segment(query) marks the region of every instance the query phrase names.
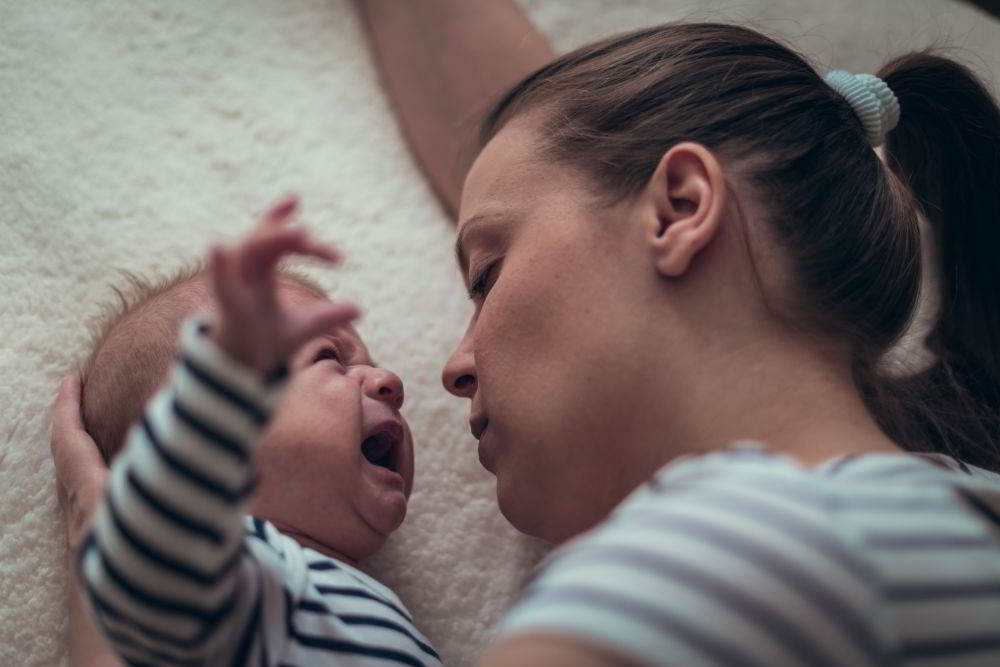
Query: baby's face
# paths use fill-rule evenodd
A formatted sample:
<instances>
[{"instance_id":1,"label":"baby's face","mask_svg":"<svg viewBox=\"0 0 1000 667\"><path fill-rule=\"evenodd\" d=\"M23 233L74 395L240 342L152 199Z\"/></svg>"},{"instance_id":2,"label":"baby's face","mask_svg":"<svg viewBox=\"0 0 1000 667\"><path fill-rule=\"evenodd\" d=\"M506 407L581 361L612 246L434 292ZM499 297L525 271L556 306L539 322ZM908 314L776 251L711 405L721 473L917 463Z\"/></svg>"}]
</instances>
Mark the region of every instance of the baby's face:
<instances>
[{"instance_id":1,"label":"baby's face","mask_svg":"<svg viewBox=\"0 0 1000 667\"><path fill-rule=\"evenodd\" d=\"M259 482L251 507L252 513L274 523L279 529L308 546L334 552L349 559L360 560L375 552L403 521L413 481L413 447L409 428L399 411L403 401L403 382L392 372L375 366L357 332L352 327L338 328L306 343L290 360L290 377L284 396L257 450ZM279 300L294 303L320 298L296 286L280 284Z\"/></svg>"}]
</instances>

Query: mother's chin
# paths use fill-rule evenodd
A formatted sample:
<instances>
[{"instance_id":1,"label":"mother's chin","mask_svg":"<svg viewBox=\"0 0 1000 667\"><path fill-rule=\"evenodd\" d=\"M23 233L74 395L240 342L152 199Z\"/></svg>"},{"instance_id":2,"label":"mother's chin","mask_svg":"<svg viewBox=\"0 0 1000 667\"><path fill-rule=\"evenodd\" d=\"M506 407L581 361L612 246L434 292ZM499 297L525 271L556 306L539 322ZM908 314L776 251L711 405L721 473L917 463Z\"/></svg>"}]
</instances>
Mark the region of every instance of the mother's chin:
<instances>
[{"instance_id":1,"label":"mother's chin","mask_svg":"<svg viewBox=\"0 0 1000 667\"><path fill-rule=\"evenodd\" d=\"M525 534L545 540L553 544L559 544L597 525L622 498L609 499L604 502L594 502L604 495L603 490L590 485L590 489L575 480L542 472L529 461L519 466L515 461L501 457L495 461L496 489L498 506L505 519L515 528Z\"/></svg>"}]
</instances>

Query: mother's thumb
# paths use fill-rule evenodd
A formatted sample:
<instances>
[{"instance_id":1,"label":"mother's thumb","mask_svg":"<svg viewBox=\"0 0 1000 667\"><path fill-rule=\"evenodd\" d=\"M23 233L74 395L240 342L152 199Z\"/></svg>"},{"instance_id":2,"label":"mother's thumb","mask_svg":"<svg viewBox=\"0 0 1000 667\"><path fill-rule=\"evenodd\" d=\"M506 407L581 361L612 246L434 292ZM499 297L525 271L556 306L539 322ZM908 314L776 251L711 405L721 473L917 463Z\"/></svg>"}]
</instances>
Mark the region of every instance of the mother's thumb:
<instances>
[{"instance_id":1,"label":"mother's thumb","mask_svg":"<svg viewBox=\"0 0 1000 667\"><path fill-rule=\"evenodd\" d=\"M82 422L80 402L81 393L79 378L72 376L64 379L60 387L53 409L50 447L58 478L65 482L84 471L89 471L92 475L95 471L107 468L96 444L86 431Z\"/></svg>"}]
</instances>

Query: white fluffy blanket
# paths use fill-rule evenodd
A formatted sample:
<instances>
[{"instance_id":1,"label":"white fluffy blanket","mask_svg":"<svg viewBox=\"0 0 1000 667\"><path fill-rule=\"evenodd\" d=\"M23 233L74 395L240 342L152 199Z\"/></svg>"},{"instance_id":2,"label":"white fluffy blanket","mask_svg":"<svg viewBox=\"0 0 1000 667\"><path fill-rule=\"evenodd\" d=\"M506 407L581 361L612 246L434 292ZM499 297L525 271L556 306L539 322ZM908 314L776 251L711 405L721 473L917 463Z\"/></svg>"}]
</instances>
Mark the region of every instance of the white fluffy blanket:
<instances>
[{"instance_id":1,"label":"white fluffy blanket","mask_svg":"<svg viewBox=\"0 0 1000 667\"><path fill-rule=\"evenodd\" d=\"M542 548L509 528L495 508L493 479L479 468L467 424L468 404L444 393L439 381L441 366L470 314L451 256L452 231L403 143L347 0L90 0L0 0L0 453L0 665L55 665L65 660L65 550L48 447L49 409L58 381L85 352L89 324L123 269L154 276L200 254L209 240L242 232L261 208L286 190L302 193L306 221L350 254L345 269L318 277L338 294L355 298L368 309L360 330L378 357L407 381L407 413L416 436L418 473L408 521L373 564L376 573L399 592L450 665L469 665ZM868 72L890 54L937 39L969 49L981 72L1000 72L999 25L963 4L931 0L746 0L738 2L639 0L525 0L529 11L560 52L608 32L679 18L736 19L792 39L824 64Z\"/></svg>"}]
</instances>

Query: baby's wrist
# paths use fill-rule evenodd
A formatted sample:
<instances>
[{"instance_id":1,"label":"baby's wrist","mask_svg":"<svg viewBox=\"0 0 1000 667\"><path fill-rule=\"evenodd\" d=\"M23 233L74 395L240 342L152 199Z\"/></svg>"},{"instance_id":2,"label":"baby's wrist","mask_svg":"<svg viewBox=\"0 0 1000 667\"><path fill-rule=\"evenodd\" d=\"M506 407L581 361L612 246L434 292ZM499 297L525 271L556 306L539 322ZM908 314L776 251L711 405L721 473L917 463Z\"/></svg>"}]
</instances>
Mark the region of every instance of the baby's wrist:
<instances>
[{"instance_id":1,"label":"baby's wrist","mask_svg":"<svg viewBox=\"0 0 1000 667\"><path fill-rule=\"evenodd\" d=\"M239 353L234 353L233 337L226 337L222 332L222 327L216 318L208 314L193 316L182 334L182 350L188 354L194 354L196 358L203 358L218 370L221 363L231 379L248 388L259 387L270 391L287 378L289 371L287 364L284 360L277 361L263 369L259 363L248 363Z\"/></svg>"},{"instance_id":2,"label":"baby's wrist","mask_svg":"<svg viewBox=\"0 0 1000 667\"><path fill-rule=\"evenodd\" d=\"M246 345L242 344L242 338L234 327L227 326L225 322L219 323L209 323L202 333L211 340L219 351L232 361L244 367L257 373L264 378L266 383L268 377L287 374L287 365L283 360L275 359L271 355L256 354Z\"/></svg>"},{"instance_id":3,"label":"baby's wrist","mask_svg":"<svg viewBox=\"0 0 1000 667\"><path fill-rule=\"evenodd\" d=\"M232 327L227 326L225 322L215 326L210 326L205 335L213 342L220 351L233 361L249 369L262 373L267 364L254 357L246 347L240 344L239 335L234 335Z\"/></svg>"}]
</instances>

